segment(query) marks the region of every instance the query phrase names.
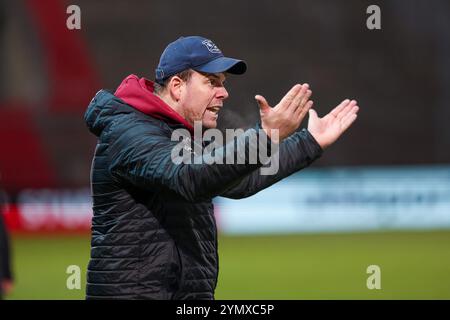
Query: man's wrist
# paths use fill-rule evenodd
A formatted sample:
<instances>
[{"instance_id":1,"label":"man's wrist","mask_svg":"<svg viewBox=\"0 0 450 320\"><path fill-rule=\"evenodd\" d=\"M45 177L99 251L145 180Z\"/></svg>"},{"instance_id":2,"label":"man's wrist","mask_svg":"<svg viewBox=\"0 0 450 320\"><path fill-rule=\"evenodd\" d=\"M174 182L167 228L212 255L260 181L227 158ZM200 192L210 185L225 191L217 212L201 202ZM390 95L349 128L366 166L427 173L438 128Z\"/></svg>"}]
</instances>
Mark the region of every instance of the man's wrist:
<instances>
[{"instance_id":1,"label":"man's wrist","mask_svg":"<svg viewBox=\"0 0 450 320\"><path fill-rule=\"evenodd\" d=\"M322 144L316 138L307 128L303 129L307 135L310 139L313 144L319 149L320 149L320 153L323 153L324 149L325 151L326 146L322 146Z\"/></svg>"}]
</instances>

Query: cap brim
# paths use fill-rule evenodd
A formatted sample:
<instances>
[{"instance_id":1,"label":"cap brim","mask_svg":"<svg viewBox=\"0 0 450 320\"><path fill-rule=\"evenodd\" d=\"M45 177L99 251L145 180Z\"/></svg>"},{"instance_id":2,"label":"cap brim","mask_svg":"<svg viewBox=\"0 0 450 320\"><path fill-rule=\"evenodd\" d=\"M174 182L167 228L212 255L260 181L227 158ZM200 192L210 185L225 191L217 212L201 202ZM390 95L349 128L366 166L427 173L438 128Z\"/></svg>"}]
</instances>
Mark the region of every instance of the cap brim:
<instances>
[{"instance_id":1,"label":"cap brim","mask_svg":"<svg viewBox=\"0 0 450 320\"><path fill-rule=\"evenodd\" d=\"M245 73L247 69L247 65L244 61L226 57L220 57L209 62L198 67L193 68L194 70L202 72L211 73L217 73L226 72L232 74L240 75Z\"/></svg>"}]
</instances>

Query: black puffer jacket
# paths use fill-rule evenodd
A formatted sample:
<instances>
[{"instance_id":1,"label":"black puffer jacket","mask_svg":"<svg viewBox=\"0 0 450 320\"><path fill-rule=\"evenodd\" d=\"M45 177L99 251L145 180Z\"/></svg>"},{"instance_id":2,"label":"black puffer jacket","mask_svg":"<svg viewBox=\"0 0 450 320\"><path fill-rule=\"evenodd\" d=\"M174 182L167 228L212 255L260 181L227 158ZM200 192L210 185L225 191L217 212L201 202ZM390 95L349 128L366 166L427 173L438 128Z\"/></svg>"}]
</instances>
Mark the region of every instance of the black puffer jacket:
<instances>
[{"instance_id":1,"label":"black puffer jacket","mask_svg":"<svg viewBox=\"0 0 450 320\"><path fill-rule=\"evenodd\" d=\"M171 151L178 142L170 140L173 130L181 126L142 113L109 92L102 90L92 100L85 115L85 119L90 131L99 137L92 166L91 179L94 215L92 221L91 259L88 266L86 298L94 299L214 299L214 291L217 283L218 267L217 232L213 209L212 198L219 195L234 198L248 197L306 166L321 155L322 149L305 129L294 134L280 145L280 168L277 175L261 176L259 170L263 163L227 165L219 164L174 164L171 158ZM255 131L250 129L236 139L238 144L243 144L247 154L257 147L264 133L257 133L258 141L245 138ZM270 153L270 143L266 146Z\"/></svg>"}]
</instances>

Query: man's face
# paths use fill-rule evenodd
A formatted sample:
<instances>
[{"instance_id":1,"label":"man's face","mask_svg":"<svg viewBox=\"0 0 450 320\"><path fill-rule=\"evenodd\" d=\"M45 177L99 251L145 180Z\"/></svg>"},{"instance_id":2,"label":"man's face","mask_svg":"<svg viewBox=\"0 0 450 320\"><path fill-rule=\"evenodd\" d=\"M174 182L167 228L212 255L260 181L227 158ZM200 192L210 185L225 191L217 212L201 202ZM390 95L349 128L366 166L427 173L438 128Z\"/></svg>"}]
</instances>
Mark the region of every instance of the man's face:
<instances>
[{"instance_id":1,"label":"man's face","mask_svg":"<svg viewBox=\"0 0 450 320\"><path fill-rule=\"evenodd\" d=\"M223 107L223 101L228 97L228 93L224 86L225 77L224 73L211 74L201 73L194 71L190 78L185 84L185 90L183 90L180 98L180 102L182 106L186 120L194 124L194 121L202 121L202 126L205 128L217 128L218 111Z\"/></svg>"}]
</instances>

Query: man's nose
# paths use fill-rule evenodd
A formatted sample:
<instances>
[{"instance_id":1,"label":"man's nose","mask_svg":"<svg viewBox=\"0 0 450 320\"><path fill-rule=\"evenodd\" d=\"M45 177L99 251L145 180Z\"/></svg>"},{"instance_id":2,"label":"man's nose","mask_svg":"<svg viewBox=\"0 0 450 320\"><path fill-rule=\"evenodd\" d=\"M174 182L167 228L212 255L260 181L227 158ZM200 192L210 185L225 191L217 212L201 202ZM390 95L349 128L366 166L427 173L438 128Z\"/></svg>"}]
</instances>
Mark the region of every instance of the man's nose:
<instances>
[{"instance_id":1,"label":"man's nose","mask_svg":"<svg viewBox=\"0 0 450 320\"><path fill-rule=\"evenodd\" d=\"M229 95L226 89L223 86L218 88L217 89L216 97L219 99L223 100L227 99Z\"/></svg>"}]
</instances>

